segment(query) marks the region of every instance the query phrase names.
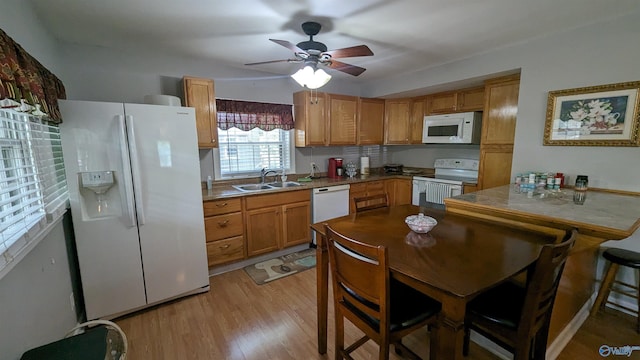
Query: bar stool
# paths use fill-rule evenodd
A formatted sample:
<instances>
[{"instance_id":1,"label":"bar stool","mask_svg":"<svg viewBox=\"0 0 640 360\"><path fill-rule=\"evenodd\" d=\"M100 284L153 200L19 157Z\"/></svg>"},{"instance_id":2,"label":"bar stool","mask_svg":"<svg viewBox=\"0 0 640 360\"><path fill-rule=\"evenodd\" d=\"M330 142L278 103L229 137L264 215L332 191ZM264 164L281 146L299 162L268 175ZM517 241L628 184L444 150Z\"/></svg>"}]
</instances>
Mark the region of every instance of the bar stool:
<instances>
[{"instance_id":1,"label":"bar stool","mask_svg":"<svg viewBox=\"0 0 640 360\"><path fill-rule=\"evenodd\" d=\"M615 248L610 248L604 251L603 256L609 263L600 289L590 315L595 315L600 309L605 307L607 303L613 304L617 307L621 308L636 314L637 320L637 326L636 331L640 334L640 292L639 287L616 280L617 273L620 266L625 266L636 269L640 269L640 253L628 250ZM632 297L637 299L639 310L637 311L628 307L614 303L608 300L609 295L611 291L627 296ZM617 285L626 289L630 289L635 290L635 294L625 291L621 288L616 288Z\"/></svg>"}]
</instances>

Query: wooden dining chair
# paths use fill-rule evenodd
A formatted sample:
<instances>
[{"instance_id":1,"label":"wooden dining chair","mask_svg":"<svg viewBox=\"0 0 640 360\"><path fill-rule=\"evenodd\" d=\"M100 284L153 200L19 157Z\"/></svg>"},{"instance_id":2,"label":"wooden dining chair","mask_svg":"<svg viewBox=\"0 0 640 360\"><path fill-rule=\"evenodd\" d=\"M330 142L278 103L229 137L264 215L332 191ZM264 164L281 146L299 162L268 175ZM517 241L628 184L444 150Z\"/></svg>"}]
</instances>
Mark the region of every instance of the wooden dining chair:
<instances>
[{"instance_id":1,"label":"wooden dining chair","mask_svg":"<svg viewBox=\"0 0 640 360\"><path fill-rule=\"evenodd\" d=\"M526 287L510 281L500 285L480 295L468 304L465 322L465 334L463 350L464 356L469 353L470 329L474 330L514 354L514 360L533 359L545 359L549 325L553 306L559 283L567 257L577 237L577 230L571 230L561 243L544 245L538 259L528 271L527 276Z\"/></svg>"},{"instance_id":2,"label":"wooden dining chair","mask_svg":"<svg viewBox=\"0 0 640 360\"><path fill-rule=\"evenodd\" d=\"M354 198L356 213L364 211L387 207L389 206L389 201L387 193L381 193L369 196L359 197Z\"/></svg>"},{"instance_id":3,"label":"wooden dining chair","mask_svg":"<svg viewBox=\"0 0 640 360\"><path fill-rule=\"evenodd\" d=\"M430 349L434 349L436 342L437 315L441 307L440 303L408 286L390 278L387 249L383 246L372 246L344 236L325 225L325 232L328 245L333 287L335 318L335 359L352 359L350 353L371 339L379 345L379 359L388 359L390 344L394 345L397 352L414 359L421 359L416 354L401 343L401 339L408 334L425 326L429 326L431 330ZM344 342L344 317L351 322L363 332L364 336L345 349Z\"/></svg>"}]
</instances>

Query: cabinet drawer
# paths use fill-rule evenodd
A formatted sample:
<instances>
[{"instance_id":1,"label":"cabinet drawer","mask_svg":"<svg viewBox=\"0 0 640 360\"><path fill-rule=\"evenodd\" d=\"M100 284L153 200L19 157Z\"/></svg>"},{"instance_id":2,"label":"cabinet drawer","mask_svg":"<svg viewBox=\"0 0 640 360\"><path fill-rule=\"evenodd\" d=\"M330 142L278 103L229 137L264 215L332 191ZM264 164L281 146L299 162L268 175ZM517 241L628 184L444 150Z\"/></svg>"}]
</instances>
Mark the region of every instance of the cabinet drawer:
<instances>
[{"instance_id":1,"label":"cabinet drawer","mask_svg":"<svg viewBox=\"0 0 640 360\"><path fill-rule=\"evenodd\" d=\"M237 212L241 212L241 201L238 197L238 199L232 199L218 200L208 201L203 203L204 211L204 217L209 216Z\"/></svg>"},{"instance_id":2,"label":"cabinet drawer","mask_svg":"<svg viewBox=\"0 0 640 360\"><path fill-rule=\"evenodd\" d=\"M207 250L208 266L210 267L219 264L236 260L240 260L244 258L244 236L240 236L214 242L207 243Z\"/></svg>"},{"instance_id":3,"label":"cabinet drawer","mask_svg":"<svg viewBox=\"0 0 640 360\"><path fill-rule=\"evenodd\" d=\"M366 190L367 188L368 195L373 195L371 194L377 193L384 192L384 181L373 181L366 183L367 185Z\"/></svg>"},{"instance_id":4,"label":"cabinet drawer","mask_svg":"<svg viewBox=\"0 0 640 360\"><path fill-rule=\"evenodd\" d=\"M353 193L358 193L362 192L362 193L366 192L367 183L355 183L350 185L350 192Z\"/></svg>"},{"instance_id":5,"label":"cabinet drawer","mask_svg":"<svg viewBox=\"0 0 640 360\"><path fill-rule=\"evenodd\" d=\"M205 223L206 241L209 242L243 234L243 224L242 213L238 212L237 213L227 214L210 217L205 217Z\"/></svg>"},{"instance_id":6,"label":"cabinet drawer","mask_svg":"<svg viewBox=\"0 0 640 360\"><path fill-rule=\"evenodd\" d=\"M291 191L266 195L248 196L245 201L246 206L246 210L250 210L255 209L280 205L291 203L306 201L310 201L311 197L311 192L308 190L301 190L297 191Z\"/></svg>"}]
</instances>

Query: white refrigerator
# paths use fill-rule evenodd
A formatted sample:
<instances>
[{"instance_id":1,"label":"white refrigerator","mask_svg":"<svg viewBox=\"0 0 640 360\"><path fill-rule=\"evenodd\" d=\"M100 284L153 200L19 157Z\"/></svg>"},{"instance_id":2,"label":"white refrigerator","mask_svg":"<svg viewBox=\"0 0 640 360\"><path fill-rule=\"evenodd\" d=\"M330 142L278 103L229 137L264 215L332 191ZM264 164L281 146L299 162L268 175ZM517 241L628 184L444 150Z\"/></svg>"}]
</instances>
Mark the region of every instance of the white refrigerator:
<instances>
[{"instance_id":1,"label":"white refrigerator","mask_svg":"<svg viewBox=\"0 0 640 360\"><path fill-rule=\"evenodd\" d=\"M209 287L195 114L192 108L151 105L59 100L62 115L61 136L81 281L87 319L112 318L171 299L190 294L208 291Z\"/></svg>"}]
</instances>

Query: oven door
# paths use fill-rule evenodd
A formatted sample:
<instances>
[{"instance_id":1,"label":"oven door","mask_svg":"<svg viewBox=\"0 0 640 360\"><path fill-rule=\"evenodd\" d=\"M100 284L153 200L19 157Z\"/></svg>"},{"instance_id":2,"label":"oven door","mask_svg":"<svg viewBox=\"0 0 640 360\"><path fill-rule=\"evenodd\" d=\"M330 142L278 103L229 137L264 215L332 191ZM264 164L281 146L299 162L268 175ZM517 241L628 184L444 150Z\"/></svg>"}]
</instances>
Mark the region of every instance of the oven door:
<instances>
[{"instance_id":1,"label":"oven door","mask_svg":"<svg viewBox=\"0 0 640 360\"><path fill-rule=\"evenodd\" d=\"M412 204L425 207L433 207L436 205L440 205L435 207L442 207L444 204L444 199L450 197L461 195L463 188L461 184L455 184L448 182L441 182L435 179L413 179L413 185Z\"/></svg>"}]
</instances>

